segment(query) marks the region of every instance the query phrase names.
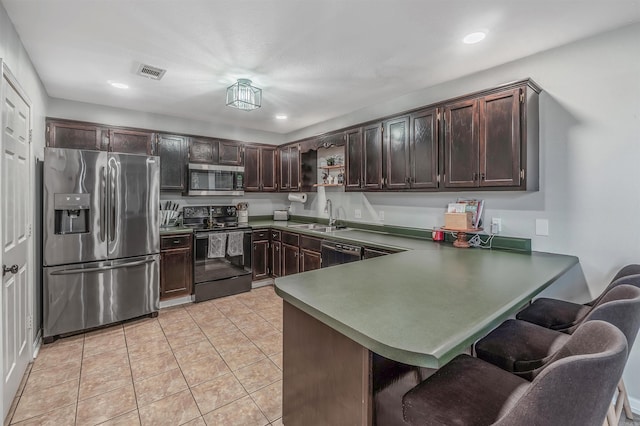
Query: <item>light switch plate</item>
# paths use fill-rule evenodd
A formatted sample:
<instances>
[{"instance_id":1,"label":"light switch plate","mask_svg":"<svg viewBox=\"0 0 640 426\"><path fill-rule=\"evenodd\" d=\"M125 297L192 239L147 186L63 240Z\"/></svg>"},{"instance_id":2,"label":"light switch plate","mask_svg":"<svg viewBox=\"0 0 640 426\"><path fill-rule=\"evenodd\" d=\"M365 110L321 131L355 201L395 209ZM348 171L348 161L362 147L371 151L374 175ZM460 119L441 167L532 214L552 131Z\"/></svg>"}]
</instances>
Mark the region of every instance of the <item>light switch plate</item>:
<instances>
[{"instance_id":1,"label":"light switch plate","mask_svg":"<svg viewBox=\"0 0 640 426\"><path fill-rule=\"evenodd\" d=\"M536 235L543 236L548 236L549 234L549 223L547 219L536 219L535 225L536 229Z\"/></svg>"},{"instance_id":2,"label":"light switch plate","mask_svg":"<svg viewBox=\"0 0 640 426\"><path fill-rule=\"evenodd\" d=\"M355 209L354 214L354 218L359 219L363 218L362 217L362 213L361 209Z\"/></svg>"}]
</instances>

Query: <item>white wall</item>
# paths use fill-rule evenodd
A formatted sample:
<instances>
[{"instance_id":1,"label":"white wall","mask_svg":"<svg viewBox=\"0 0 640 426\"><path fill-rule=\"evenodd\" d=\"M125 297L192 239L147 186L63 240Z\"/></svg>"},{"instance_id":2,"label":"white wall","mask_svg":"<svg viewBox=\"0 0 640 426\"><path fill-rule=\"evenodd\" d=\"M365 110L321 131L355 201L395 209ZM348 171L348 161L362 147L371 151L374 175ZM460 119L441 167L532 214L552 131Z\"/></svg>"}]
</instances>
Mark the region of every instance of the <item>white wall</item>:
<instances>
[{"instance_id":1,"label":"white wall","mask_svg":"<svg viewBox=\"0 0 640 426\"><path fill-rule=\"evenodd\" d=\"M241 128L234 126L227 126L196 120L191 120L152 113L143 112L55 98L51 98L48 113L50 117L78 120L118 126L143 128L167 132L171 132L201 136L209 136L248 142L271 144L281 144L284 140L283 136L273 133Z\"/></svg>"},{"instance_id":2,"label":"white wall","mask_svg":"<svg viewBox=\"0 0 640 426\"><path fill-rule=\"evenodd\" d=\"M534 250L578 255L591 292L598 295L620 267L629 263L640 263L640 228L636 225L640 204L640 55L638 49L640 38L640 24L636 24L417 92L287 135L288 141L357 123L522 78L532 77L543 89L540 99L540 192L518 193L387 194L351 194L327 189L326 194L349 220L354 220L354 209L361 209L365 221L425 228L443 224L442 213L447 202L458 196L474 196L486 199L486 219L501 217L504 235L530 237ZM635 411L640 413L640 345L634 345L625 374L627 388L635 402ZM322 216L323 196L311 196L303 210L296 203L295 214ZM535 218L549 219L549 237L535 236ZM386 220L380 222L376 215L382 209Z\"/></svg>"},{"instance_id":3,"label":"white wall","mask_svg":"<svg viewBox=\"0 0 640 426\"><path fill-rule=\"evenodd\" d=\"M44 136L44 121L47 111L48 96L8 16L4 8L0 3L0 57L15 77L31 101L31 126L33 130L32 155L32 166L35 162L35 158L43 158ZM36 280L38 268L34 260L38 244L33 237L31 260L32 267L30 271L31 295L35 296L39 284ZM36 203L34 185L34 167L32 167L31 194L33 194L32 203ZM0 224L5 211L4 198L0 198ZM0 401L4 400L4 387L0 387ZM32 210L32 223L36 224L35 210ZM1 407L0 412L4 413L9 410L9 407ZM0 306L4 303L0 292ZM31 313L38 315L34 306ZM0 250L0 263L2 263L2 254ZM6 336L1 336L3 342ZM2 346L0 342L0 353Z\"/></svg>"}]
</instances>

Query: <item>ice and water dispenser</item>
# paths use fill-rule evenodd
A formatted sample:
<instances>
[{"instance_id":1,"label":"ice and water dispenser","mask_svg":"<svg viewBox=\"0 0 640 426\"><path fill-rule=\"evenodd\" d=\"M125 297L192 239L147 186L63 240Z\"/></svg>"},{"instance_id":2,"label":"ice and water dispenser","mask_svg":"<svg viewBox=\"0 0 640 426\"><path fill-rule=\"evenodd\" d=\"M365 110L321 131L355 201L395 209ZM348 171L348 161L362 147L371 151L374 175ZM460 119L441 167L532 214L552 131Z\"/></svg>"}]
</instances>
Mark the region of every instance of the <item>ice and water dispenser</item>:
<instances>
[{"instance_id":1,"label":"ice and water dispenser","mask_svg":"<svg viewBox=\"0 0 640 426\"><path fill-rule=\"evenodd\" d=\"M55 224L55 234L89 233L89 229L90 219L90 194L84 193L74 194L54 194Z\"/></svg>"}]
</instances>

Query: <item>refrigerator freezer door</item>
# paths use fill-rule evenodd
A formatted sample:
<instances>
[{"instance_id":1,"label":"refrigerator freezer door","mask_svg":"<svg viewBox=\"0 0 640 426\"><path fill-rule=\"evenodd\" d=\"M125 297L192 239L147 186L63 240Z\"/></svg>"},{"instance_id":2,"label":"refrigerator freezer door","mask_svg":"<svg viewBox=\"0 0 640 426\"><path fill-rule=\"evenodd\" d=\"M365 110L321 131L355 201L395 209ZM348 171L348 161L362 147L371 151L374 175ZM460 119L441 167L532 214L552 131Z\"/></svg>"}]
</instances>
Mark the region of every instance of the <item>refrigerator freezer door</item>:
<instances>
[{"instance_id":1,"label":"refrigerator freezer door","mask_svg":"<svg viewBox=\"0 0 640 426\"><path fill-rule=\"evenodd\" d=\"M159 252L159 158L154 156L118 154L109 154L108 165L109 182L108 187L108 211L107 215L108 229L108 259L114 259L145 255Z\"/></svg>"},{"instance_id":2,"label":"refrigerator freezer door","mask_svg":"<svg viewBox=\"0 0 640 426\"><path fill-rule=\"evenodd\" d=\"M106 194L107 152L54 148L45 148L45 157L43 177L43 264L46 266L102 260L107 259L106 223L104 214L106 210ZM87 221L81 231L70 232L69 224L73 224L74 218ZM74 210L73 202L83 207L82 211ZM65 225L56 229L56 220L60 222L65 221ZM70 201L64 201L68 198L74 198ZM88 205L84 204L88 198Z\"/></svg>"},{"instance_id":3,"label":"refrigerator freezer door","mask_svg":"<svg viewBox=\"0 0 640 426\"><path fill-rule=\"evenodd\" d=\"M45 338L104 325L137 317L159 310L159 254L128 259L44 268L43 297L43 334Z\"/></svg>"}]
</instances>

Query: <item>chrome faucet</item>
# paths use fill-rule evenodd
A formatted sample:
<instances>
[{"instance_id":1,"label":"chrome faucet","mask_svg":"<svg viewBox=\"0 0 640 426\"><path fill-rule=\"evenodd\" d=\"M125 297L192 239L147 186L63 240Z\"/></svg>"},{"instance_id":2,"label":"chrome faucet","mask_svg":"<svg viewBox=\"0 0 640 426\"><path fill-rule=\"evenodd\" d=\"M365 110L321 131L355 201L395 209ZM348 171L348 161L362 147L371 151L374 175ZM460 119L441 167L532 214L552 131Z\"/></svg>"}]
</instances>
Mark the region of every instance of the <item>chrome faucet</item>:
<instances>
[{"instance_id":1,"label":"chrome faucet","mask_svg":"<svg viewBox=\"0 0 640 426\"><path fill-rule=\"evenodd\" d=\"M329 221L328 225L330 226L334 226L336 219L332 217L332 202L329 198L328 200L327 198L324 211L325 212L329 214Z\"/></svg>"}]
</instances>

